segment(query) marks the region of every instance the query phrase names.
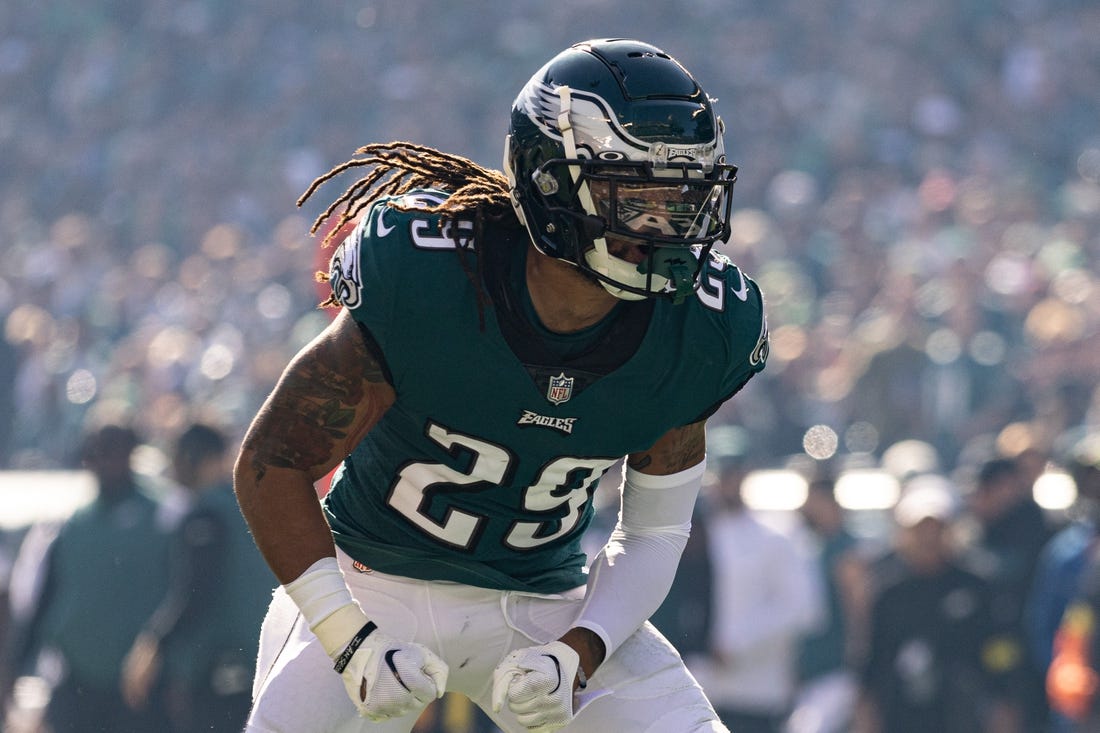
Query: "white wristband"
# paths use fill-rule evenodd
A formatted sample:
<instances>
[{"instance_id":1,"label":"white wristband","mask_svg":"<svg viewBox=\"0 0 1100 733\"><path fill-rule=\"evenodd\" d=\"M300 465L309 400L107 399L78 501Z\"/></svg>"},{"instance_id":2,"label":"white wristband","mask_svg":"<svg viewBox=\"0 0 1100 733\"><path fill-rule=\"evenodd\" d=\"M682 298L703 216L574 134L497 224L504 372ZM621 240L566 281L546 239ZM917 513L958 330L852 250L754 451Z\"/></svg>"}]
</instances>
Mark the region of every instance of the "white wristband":
<instances>
[{"instance_id":1,"label":"white wristband","mask_svg":"<svg viewBox=\"0 0 1100 733\"><path fill-rule=\"evenodd\" d=\"M328 655L335 659L348 643L364 626L368 620L350 593L335 557L329 556L317 561L297 578L283 587L298 607L309 627L318 638Z\"/></svg>"}]
</instances>

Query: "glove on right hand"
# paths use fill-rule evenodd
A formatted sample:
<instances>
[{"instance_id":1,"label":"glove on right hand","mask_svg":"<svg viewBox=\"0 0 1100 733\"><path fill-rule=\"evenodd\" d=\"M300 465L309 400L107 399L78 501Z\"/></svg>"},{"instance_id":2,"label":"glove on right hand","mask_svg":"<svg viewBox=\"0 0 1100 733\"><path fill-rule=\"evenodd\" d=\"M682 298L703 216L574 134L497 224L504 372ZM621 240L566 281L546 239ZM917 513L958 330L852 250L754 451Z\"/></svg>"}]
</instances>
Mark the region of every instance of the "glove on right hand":
<instances>
[{"instance_id":1,"label":"glove on right hand","mask_svg":"<svg viewBox=\"0 0 1100 733\"><path fill-rule=\"evenodd\" d=\"M400 641L372 628L354 650L349 646L336 660L336 668L340 673L347 691L362 716L376 722L402 716L425 707L433 700L444 694L448 672L446 663L425 646L412 642Z\"/></svg>"},{"instance_id":2,"label":"glove on right hand","mask_svg":"<svg viewBox=\"0 0 1100 733\"><path fill-rule=\"evenodd\" d=\"M347 692L361 715L376 721L402 716L424 707L444 693L448 672L447 664L426 647L412 642L401 641L381 633L373 622L369 621L347 587L335 556L321 557L297 578L283 587L297 606L326 653L334 662L334 670L341 675Z\"/></svg>"}]
</instances>

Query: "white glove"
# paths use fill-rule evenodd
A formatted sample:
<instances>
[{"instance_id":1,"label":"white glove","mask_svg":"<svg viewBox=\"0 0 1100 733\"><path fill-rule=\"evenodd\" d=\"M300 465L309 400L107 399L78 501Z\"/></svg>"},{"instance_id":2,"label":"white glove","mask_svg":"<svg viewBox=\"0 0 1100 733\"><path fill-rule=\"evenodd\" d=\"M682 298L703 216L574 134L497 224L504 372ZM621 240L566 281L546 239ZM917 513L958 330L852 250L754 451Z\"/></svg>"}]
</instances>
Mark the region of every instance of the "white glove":
<instances>
[{"instance_id":1,"label":"white glove","mask_svg":"<svg viewBox=\"0 0 1100 733\"><path fill-rule=\"evenodd\" d=\"M319 560L298 578L283 587L298 607L342 678L347 692L361 715L377 722L419 710L444 694L448 672L446 663L425 646L393 638L382 633L367 618L348 590L335 558L330 556Z\"/></svg>"},{"instance_id":2,"label":"white glove","mask_svg":"<svg viewBox=\"0 0 1100 733\"><path fill-rule=\"evenodd\" d=\"M568 725L573 717L573 682L579 666L578 653L563 642L556 641L544 645L524 648L511 652L494 670L492 707L495 712L500 712L506 699L509 708L516 716L520 723L535 733L549 733Z\"/></svg>"},{"instance_id":3,"label":"white glove","mask_svg":"<svg viewBox=\"0 0 1100 733\"><path fill-rule=\"evenodd\" d=\"M336 668L340 673L347 691L362 716L376 722L398 717L423 709L433 700L444 695L448 673L447 664L424 645L398 640L382 633L369 624L351 640L358 644L356 649L351 645L336 658Z\"/></svg>"}]
</instances>

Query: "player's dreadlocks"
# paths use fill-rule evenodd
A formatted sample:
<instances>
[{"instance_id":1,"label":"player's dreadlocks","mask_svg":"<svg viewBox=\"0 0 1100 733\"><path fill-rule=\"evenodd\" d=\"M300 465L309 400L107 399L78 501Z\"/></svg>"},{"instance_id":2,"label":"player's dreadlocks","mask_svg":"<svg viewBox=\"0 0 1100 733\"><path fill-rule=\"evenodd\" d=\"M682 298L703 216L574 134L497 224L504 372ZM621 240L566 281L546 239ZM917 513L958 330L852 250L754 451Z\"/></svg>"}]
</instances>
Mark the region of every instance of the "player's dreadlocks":
<instances>
[{"instance_id":1,"label":"player's dreadlocks","mask_svg":"<svg viewBox=\"0 0 1100 733\"><path fill-rule=\"evenodd\" d=\"M507 179L503 173L485 168L466 158L408 142L363 145L356 152L356 156L315 179L297 201L301 207L322 184L353 168L363 168L367 172L356 181L321 214L315 220L309 232L314 233L339 209L338 217L321 243L325 248L345 224L352 221L378 197L399 196L416 188L436 188L450 192L450 196L441 204L416 209L442 215L442 220L472 219L474 226L472 238L460 236L460 227L452 226L452 235L468 275L474 283L480 302L485 297L474 272L469 268L465 253L470 241L481 241L485 221L502 221L515 216L510 202ZM321 307L336 305L335 296L330 296ZM388 205L400 210L408 210L395 200ZM317 272L319 281L328 281L327 273Z\"/></svg>"}]
</instances>

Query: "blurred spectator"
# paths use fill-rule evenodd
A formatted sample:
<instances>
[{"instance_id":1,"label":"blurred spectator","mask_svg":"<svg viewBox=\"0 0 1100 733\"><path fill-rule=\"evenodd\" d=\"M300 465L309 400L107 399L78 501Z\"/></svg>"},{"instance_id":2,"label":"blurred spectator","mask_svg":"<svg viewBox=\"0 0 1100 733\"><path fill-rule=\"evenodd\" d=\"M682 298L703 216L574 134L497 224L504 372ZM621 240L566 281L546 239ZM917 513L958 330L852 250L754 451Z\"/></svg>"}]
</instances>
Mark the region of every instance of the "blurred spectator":
<instances>
[{"instance_id":1,"label":"blurred spectator","mask_svg":"<svg viewBox=\"0 0 1100 733\"><path fill-rule=\"evenodd\" d=\"M871 580L856 538L846 528L843 510L835 496L835 482L831 476L821 476L810 481L806 499L800 511L816 545L816 569L825 591L825 613L821 623L802 637L799 651L798 690L793 711L787 726L788 733L843 733L849 730L858 690L854 664L862 657L869 611Z\"/></svg>"},{"instance_id":2,"label":"blurred spectator","mask_svg":"<svg viewBox=\"0 0 1100 733\"><path fill-rule=\"evenodd\" d=\"M155 524L156 502L145 493L129 462L140 438L126 425L108 424L89 429L82 446L83 461L95 476L98 492L93 502L73 515L60 529L41 566L41 591L27 638L35 674L48 682L52 689L45 717L52 733L80 733L91 730L137 733L166 729L157 709L134 712L122 699L120 672L124 656L165 590L166 536ZM27 547L27 551L42 552L42 546Z\"/></svg>"},{"instance_id":3,"label":"blurred spectator","mask_svg":"<svg viewBox=\"0 0 1100 733\"><path fill-rule=\"evenodd\" d=\"M1094 546L1082 575L1080 589L1067 608L1055 636L1052 662L1047 673L1046 686L1052 710L1060 715L1058 730L1075 733L1092 733L1100 728L1100 700L1097 695L1100 685L1100 636L1097 632L1097 624L1100 619L1100 554Z\"/></svg>"},{"instance_id":4,"label":"blurred spectator","mask_svg":"<svg viewBox=\"0 0 1100 733\"><path fill-rule=\"evenodd\" d=\"M740 455L728 460L711 449L708 440L708 463L713 466L717 478L707 491L712 500L705 518L713 577L709 657L694 659L691 668L703 685L722 720L731 730L747 733L778 733L790 711L795 694L798 639L819 620L822 602L809 562L797 549L794 540L760 521L745 505L741 493L744 470Z\"/></svg>"},{"instance_id":5,"label":"blurred spectator","mask_svg":"<svg viewBox=\"0 0 1100 733\"><path fill-rule=\"evenodd\" d=\"M1025 632L1034 658L1045 676L1053 658L1055 637L1069 603L1077 595L1088 556L1096 544L1098 522L1100 518L1100 432L1090 432L1073 440L1062 460L1073 479L1077 492L1077 499L1074 506L1075 521L1057 533L1043 549L1024 611ZM1070 722L1054 709L1051 713L1050 730L1054 733L1063 733L1071 729Z\"/></svg>"},{"instance_id":6,"label":"blurred spectator","mask_svg":"<svg viewBox=\"0 0 1100 733\"><path fill-rule=\"evenodd\" d=\"M993 635L987 582L958 563L949 530L958 509L954 489L942 476L926 475L911 479L895 508L897 556L887 567L890 576L880 580L880 589L872 605L868 653L862 676L862 697L857 709L857 732L864 733L1014 733L1022 730L985 660L987 644Z\"/></svg>"},{"instance_id":7,"label":"blurred spectator","mask_svg":"<svg viewBox=\"0 0 1100 733\"><path fill-rule=\"evenodd\" d=\"M667 596L650 620L673 644L684 658L689 660L707 653L709 642L709 633L712 623L712 580L713 574L707 518L711 510L710 501L706 496L699 496L693 515L691 533L682 555L673 584Z\"/></svg>"},{"instance_id":8,"label":"blurred spectator","mask_svg":"<svg viewBox=\"0 0 1100 733\"><path fill-rule=\"evenodd\" d=\"M933 365L923 348L927 334L911 313L911 322L899 322L891 326L900 337L897 342L879 351L872 356L853 391L852 418L873 426L882 445L894 445L903 440L932 441L935 437L933 427L935 420L932 412L935 401L928 398L933 387L927 374Z\"/></svg>"},{"instance_id":9,"label":"blurred spectator","mask_svg":"<svg viewBox=\"0 0 1100 733\"><path fill-rule=\"evenodd\" d=\"M710 516L717 507L715 492L708 490L701 492L694 509L691 532L670 591L650 620L676 647L683 657L689 660L709 654L714 607L712 546L709 534ZM708 460L709 470L712 475L719 470L725 472L727 482L736 484L743 480L750 465L750 445L748 432L739 425L726 424L709 426L707 432Z\"/></svg>"},{"instance_id":10,"label":"blurred spectator","mask_svg":"<svg viewBox=\"0 0 1100 733\"><path fill-rule=\"evenodd\" d=\"M0 466L10 465L13 440L15 407L15 379L19 362L17 350L7 339L0 337Z\"/></svg>"},{"instance_id":11,"label":"blurred spectator","mask_svg":"<svg viewBox=\"0 0 1100 733\"><path fill-rule=\"evenodd\" d=\"M277 582L253 542L237 506L232 488L227 437L217 428L197 422L187 427L177 439L172 459L174 477L191 495L191 506L172 535L167 594L142 629L124 662L123 689L128 705L137 710L159 707L168 715L171 732L211 731L237 733L244 728L251 702L251 685L258 648L259 629Z\"/></svg>"},{"instance_id":12,"label":"blurred spectator","mask_svg":"<svg viewBox=\"0 0 1100 733\"><path fill-rule=\"evenodd\" d=\"M1097 625L1100 620L1100 551L1094 544L1082 575L1080 589L1067 608L1055 636L1052 661L1046 677L1046 686L1052 710L1061 716L1058 729L1070 733L1093 733L1100 728L1100 638Z\"/></svg>"},{"instance_id":13,"label":"blurred spectator","mask_svg":"<svg viewBox=\"0 0 1100 733\"><path fill-rule=\"evenodd\" d=\"M991 641L989 664L993 670L1012 691L1012 699L1018 703L1026 731L1041 730L1047 717L1042 673L1024 636L1023 615L1040 553L1051 535L1045 515L1033 498L1032 485L1020 464L1012 458L991 458L978 467L968 507L977 521L979 532L973 546L975 563L980 563L991 589L991 616L996 632L996 639Z\"/></svg>"},{"instance_id":14,"label":"blurred spectator","mask_svg":"<svg viewBox=\"0 0 1100 733\"><path fill-rule=\"evenodd\" d=\"M56 537L61 525L60 520L40 520L14 536L12 549L13 558L7 590L7 622L4 627L3 649L0 691L0 727L7 725L15 733L34 728L42 716L44 681L36 678L30 686L39 690L38 699L29 701L18 699L22 693L18 689L20 675L28 678L34 673L33 642L31 635L45 577L43 569L49 556L49 549Z\"/></svg>"}]
</instances>

